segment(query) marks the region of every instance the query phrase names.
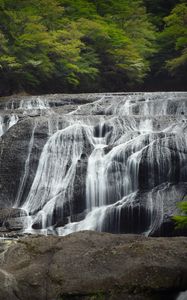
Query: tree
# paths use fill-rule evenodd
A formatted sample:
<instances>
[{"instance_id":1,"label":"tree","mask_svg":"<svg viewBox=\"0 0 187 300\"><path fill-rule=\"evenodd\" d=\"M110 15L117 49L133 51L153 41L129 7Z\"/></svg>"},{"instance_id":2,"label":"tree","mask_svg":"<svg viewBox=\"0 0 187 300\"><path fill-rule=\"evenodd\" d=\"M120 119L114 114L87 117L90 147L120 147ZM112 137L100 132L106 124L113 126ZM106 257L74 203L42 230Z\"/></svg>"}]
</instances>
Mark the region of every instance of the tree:
<instances>
[{"instance_id":1,"label":"tree","mask_svg":"<svg viewBox=\"0 0 187 300\"><path fill-rule=\"evenodd\" d=\"M185 0L167 0L167 6L164 0L69 0L0 0L0 76L1 84L8 87L8 93L24 90L31 92L106 91L117 91L131 89L135 89L143 83L147 77L158 74L170 76L185 80L187 55L186 10Z\"/></svg>"},{"instance_id":2,"label":"tree","mask_svg":"<svg viewBox=\"0 0 187 300\"><path fill-rule=\"evenodd\" d=\"M185 78L187 74L187 15L187 6L184 2L175 6L175 8L171 11L170 15L164 18L165 24L165 28L160 34L158 40L160 44L160 52L159 50L160 63L163 69L167 70L168 74L171 76L176 77L180 80Z\"/></svg>"},{"instance_id":3,"label":"tree","mask_svg":"<svg viewBox=\"0 0 187 300\"><path fill-rule=\"evenodd\" d=\"M0 23L1 40L0 77L10 83L12 90L35 90L47 87L49 82L57 88L61 86L63 90L69 90L83 88L86 82L87 89L91 91L93 84L98 90L107 89L122 89L126 86L142 82L149 70L149 58L154 52L154 29L149 21L141 0L110 1L70 0L24 0L1 0Z\"/></svg>"},{"instance_id":4,"label":"tree","mask_svg":"<svg viewBox=\"0 0 187 300\"><path fill-rule=\"evenodd\" d=\"M187 71L187 4L183 3L178 5L174 8L169 16L165 18L166 26L166 27L162 34L167 40L167 47L172 47L173 51L173 53L172 57L168 57L167 61L166 62L166 67L170 73L171 75L186 76L187 74L186 69Z\"/></svg>"},{"instance_id":5,"label":"tree","mask_svg":"<svg viewBox=\"0 0 187 300\"><path fill-rule=\"evenodd\" d=\"M81 32L79 31L75 22L64 18L63 14L64 10L59 4L58 0L53 1L43 0L37 1L33 0L25 1L24 0L12 1L5 0L3 4L3 8L0 14L0 18L4 21L0 25L2 32L0 36L2 42L0 64L2 77L7 77L9 81L15 90L32 89L41 84L55 77L59 80L59 84L63 82L63 84L77 85L79 82L79 74L86 73L87 75L91 72L93 76L95 70L87 64L85 69L80 54L85 45L81 42Z\"/></svg>"},{"instance_id":6,"label":"tree","mask_svg":"<svg viewBox=\"0 0 187 300\"><path fill-rule=\"evenodd\" d=\"M97 56L100 62L98 66L100 77L100 84L105 90L110 89L114 90L119 89L124 89L124 87L136 85L142 82L144 78L148 73L150 69L149 59L155 51L154 45L155 37L154 28L149 21L144 7L142 7L142 2L137 0L133 1L126 0L117 2L112 0L106 2L102 0L100 1L93 1L98 15L96 20L90 19L82 19L78 20L80 28L84 35L83 40L88 47L92 49Z\"/></svg>"}]
</instances>

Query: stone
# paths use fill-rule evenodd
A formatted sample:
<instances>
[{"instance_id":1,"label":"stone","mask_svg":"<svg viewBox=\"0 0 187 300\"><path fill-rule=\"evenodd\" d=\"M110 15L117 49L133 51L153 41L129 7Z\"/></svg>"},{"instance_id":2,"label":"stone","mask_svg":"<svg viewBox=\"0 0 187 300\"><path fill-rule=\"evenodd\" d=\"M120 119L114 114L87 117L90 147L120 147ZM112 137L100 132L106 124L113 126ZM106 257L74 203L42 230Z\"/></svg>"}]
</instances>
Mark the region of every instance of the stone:
<instances>
[{"instance_id":1,"label":"stone","mask_svg":"<svg viewBox=\"0 0 187 300\"><path fill-rule=\"evenodd\" d=\"M71 234L65 237L45 236L35 236L22 238L8 242L8 247L6 241L0 241L1 251L1 255L3 254L4 259L0 261L0 279L1 299L32 300L57 300L61 299L66 300L99 300L103 299L110 300L145 300L160 299L164 295L172 295L170 299L179 292L186 289L187 283L187 239L182 237L168 238L149 238L139 235L115 235L104 233L99 233L88 231ZM9 289L6 288L5 276L9 281ZM3 246L5 250L2 252Z\"/></svg>"},{"instance_id":2,"label":"stone","mask_svg":"<svg viewBox=\"0 0 187 300\"><path fill-rule=\"evenodd\" d=\"M0 226L2 226L7 220L16 218L23 217L27 215L25 211L23 209L17 208L0 208Z\"/></svg>"},{"instance_id":3,"label":"stone","mask_svg":"<svg viewBox=\"0 0 187 300\"><path fill-rule=\"evenodd\" d=\"M5 224L4 224L7 230L10 231L18 231L23 229L24 228L25 218L23 217L19 217L17 218L9 218L6 222L5 220Z\"/></svg>"}]
</instances>

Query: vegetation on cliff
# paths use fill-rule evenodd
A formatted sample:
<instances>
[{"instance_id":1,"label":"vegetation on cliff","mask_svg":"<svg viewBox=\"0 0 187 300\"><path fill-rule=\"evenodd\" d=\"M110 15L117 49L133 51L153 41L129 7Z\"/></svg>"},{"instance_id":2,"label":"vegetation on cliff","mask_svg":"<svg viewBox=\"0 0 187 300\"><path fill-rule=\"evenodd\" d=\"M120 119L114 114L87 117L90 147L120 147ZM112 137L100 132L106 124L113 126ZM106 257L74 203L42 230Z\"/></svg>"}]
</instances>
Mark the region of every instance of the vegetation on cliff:
<instances>
[{"instance_id":1,"label":"vegetation on cliff","mask_svg":"<svg viewBox=\"0 0 187 300\"><path fill-rule=\"evenodd\" d=\"M166 5L164 0L151 1L145 0L121 0L117 1L111 0L56 0L52 1L46 0L0 0L0 77L1 83L0 94L9 94L21 91L35 92L92 91L102 91L134 89L149 81L157 81L161 78L182 82L185 87L185 81L187 62L187 6L184 1L176 0L169 0Z\"/></svg>"},{"instance_id":2,"label":"vegetation on cliff","mask_svg":"<svg viewBox=\"0 0 187 300\"><path fill-rule=\"evenodd\" d=\"M182 201L184 202L180 202L178 206L180 209L182 213L182 215L174 216L174 218L173 218L176 224L176 228L179 229L183 229L187 228L187 201Z\"/></svg>"}]
</instances>

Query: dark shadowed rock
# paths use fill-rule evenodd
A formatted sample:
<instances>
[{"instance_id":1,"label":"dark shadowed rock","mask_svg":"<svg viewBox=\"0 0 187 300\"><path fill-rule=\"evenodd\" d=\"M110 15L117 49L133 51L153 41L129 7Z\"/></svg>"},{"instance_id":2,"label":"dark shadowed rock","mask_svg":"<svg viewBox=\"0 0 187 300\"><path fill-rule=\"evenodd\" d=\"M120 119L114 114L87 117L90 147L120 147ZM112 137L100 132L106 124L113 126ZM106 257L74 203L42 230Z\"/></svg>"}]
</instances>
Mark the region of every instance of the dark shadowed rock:
<instances>
[{"instance_id":1,"label":"dark shadowed rock","mask_svg":"<svg viewBox=\"0 0 187 300\"><path fill-rule=\"evenodd\" d=\"M25 218L23 217L20 217L16 218L11 218L4 222L6 223L4 224L7 230L12 231L18 231L23 229L24 228Z\"/></svg>"},{"instance_id":2,"label":"dark shadowed rock","mask_svg":"<svg viewBox=\"0 0 187 300\"><path fill-rule=\"evenodd\" d=\"M0 193L0 207L9 207L13 206L15 202L18 195L19 189L24 179L25 170L26 166L29 169L28 174L26 179L25 177L25 183L22 189L19 201L20 201L24 195L26 196L33 181L37 166L39 157L48 136L48 126L43 126L37 125L37 119L36 122L31 118L27 117L19 122L17 126L13 126L2 138L0 142L1 155L0 156L0 184L1 188ZM29 161L28 166L25 165L27 160L29 155ZM34 142L32 145L32 135L34 135Z\"/></svg>"},{"instance_id":3,"label":"dark shadowed rock","mask_svg":"<svg viewBox=\"0 0 187 300\"><path fill-rule=\"evenodd\" d=\"M21 217L26 216L26 212L22 209L16 208L3 208L5 209L0 209L0 226L2 226L7 220Z\"/></svg>"},{"instance_id":4,"label":"dark shadowed rock","mask_svg":"<svg viewBox=\"0 0 187 300\"><path fill-rule=\"evenodd\" d=\"M23 229L24 227L26 213L24 210L17 208L3 208L5 209L0 209L0 231L2 235L11 231L18 231Z\"/></svg>"}]
</instances>

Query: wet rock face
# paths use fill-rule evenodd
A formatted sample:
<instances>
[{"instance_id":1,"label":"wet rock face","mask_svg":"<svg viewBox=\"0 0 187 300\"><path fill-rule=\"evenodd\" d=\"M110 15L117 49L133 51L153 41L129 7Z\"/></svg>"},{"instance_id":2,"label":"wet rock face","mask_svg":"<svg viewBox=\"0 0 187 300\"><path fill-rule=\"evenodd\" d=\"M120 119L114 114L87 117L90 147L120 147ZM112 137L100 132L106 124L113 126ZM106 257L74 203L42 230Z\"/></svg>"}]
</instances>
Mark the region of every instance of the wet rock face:
<instances>
[{"instance_id":1,"label":"wet rock face","mask_svg":"<svg viewBox=\"0 0 187 300\"><path fill-rule=\"evenodd\" d=\"M22 188L21 194L26 196L34 178L38 162L39 156L48 137L46 128L43 133L38 125L37 134L35 126L34 120L30 118L25 118L24 120L20 120L16 126L13 126L2 138L0 142L1 153L0 160L0 183L1 187L0 194L0 207L9 207L13 205L16 201L21 183L24 179L25 172L27 175L27 181ZM35 134L34 142L30 145L32 134ZM20 197L20 205L23 197Z\"/></svg>"},{"instance_id":2,"label":"wet rock face","mask_svg":"<svg viewBox=\"0 0 187 300\"><path fill-rule=\"evenodd\" d=\"M26 211L28 215L9 219L6 223L6 230L19 231L26 230L33 233L39 230L47 230L56 234L65 235L72 232L88 229L116 233L142 233L148 235L175 235L171 216L179 213L176 204L184 199L187 194L186 180L187 176L187 93L174 93L152 93L59 95L12 97L4 97L0 101L0 208L21 208Z\"/></svg>"},{"instance_id":3,"label":"wet rock face","mask_svg":"<svg viewBox=\"0 0 187 300\"><path fill-rule=\"evenodd\" d=\"M10 208L2 209L1 207L0 212L0 223L1 227L8 219L11 219L25 216L26 214L27 213L23 210L18 208Z\"/></svg>"},{"instance_id":4,"label":"wet rock face","mask_svg":"<svg viewBox=\"0 0 187 300\"><path fill-rule=\"evenodd\" d=\"M1 208L0 211L0 238L1 236L3 237L7 235L9 235L10 232L18 232L24 228L24 224L26 215L26 213L24 210L16 208Z\"/></svg>"},{"instance_id":5,"label":"wet rock face","mask_svg":"<svg viewBox=\"0 0 187 300\"><path fill-rule=\"evenodd\" d=\"M185 238L160 238L156 239L139 236L129 235L114 235L101 233L87 232L80 232L64 237L29 237L8 243L0 241L0 289L2 299L54 300L61 299L77 299L81 300L102 299L114 300L119 299L131 299L135 300L140 299L148 300L157 299L162 299L162 295L175 295L186 288L187 282L187 259L186 252L187 242ZM166 299L175 299L170 296ZM9 282L8 286L5 282Z\"/></svg>"}]
</instances>

